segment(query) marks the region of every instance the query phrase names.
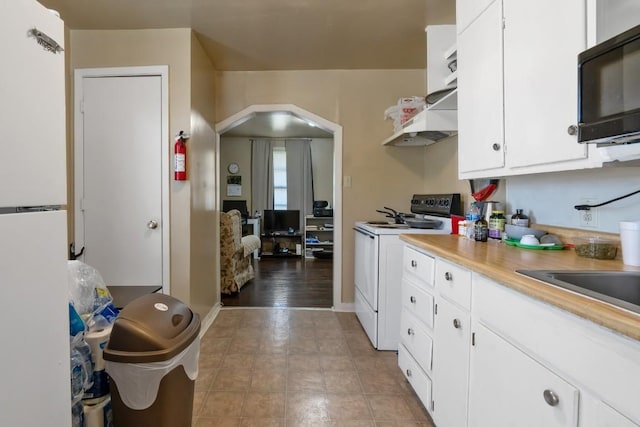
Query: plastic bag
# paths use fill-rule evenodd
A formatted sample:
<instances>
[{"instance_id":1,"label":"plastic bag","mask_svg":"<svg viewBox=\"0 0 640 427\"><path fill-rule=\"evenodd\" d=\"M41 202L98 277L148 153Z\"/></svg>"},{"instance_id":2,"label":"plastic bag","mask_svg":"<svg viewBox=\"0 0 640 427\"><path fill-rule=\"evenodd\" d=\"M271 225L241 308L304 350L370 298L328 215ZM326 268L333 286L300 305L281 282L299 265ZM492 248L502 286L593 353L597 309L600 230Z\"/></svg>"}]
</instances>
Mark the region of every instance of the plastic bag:
<instances>
[{"instance_id":1,"label":"plastic bag","mask_svg":"<svg viewBox=\"0 0 640 427\"><path fill-rule=\"evenodd\" d=\"M105 304L111 300L110 296L103 279L98 271L94 268L80 261L73 260L68 262L68 278L69 298L78 313L82 316L90 314L96 309L96 296L100 299L107 299L100 305Z\"/></svg>"},{"instance_id":2,"label":"plastic bag","mask_svg":"<svg viewBox=\"0 0 640 427\"><path fill-rule=\"evenodd\" d=\"M88 330L91 331L105 328L112 323L118 314L118 311L112 303L112 298L108 290L100 273L94 268L80 261L73 260L68 262L68 277L69 299L75 309L85 321Z\"/></svg>"}]
</instances>

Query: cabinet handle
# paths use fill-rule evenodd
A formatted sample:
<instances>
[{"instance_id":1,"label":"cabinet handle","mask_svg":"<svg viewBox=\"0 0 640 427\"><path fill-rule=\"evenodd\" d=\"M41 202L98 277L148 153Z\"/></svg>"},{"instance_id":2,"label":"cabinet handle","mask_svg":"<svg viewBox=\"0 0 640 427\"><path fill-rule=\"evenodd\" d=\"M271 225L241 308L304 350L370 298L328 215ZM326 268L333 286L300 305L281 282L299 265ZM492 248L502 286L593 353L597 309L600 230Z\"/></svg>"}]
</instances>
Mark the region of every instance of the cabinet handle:
<instances>
[{"instance_id":1,"label":"cabinet handle","mask_svg":"<svg viewBox=\"0 0 640 427\"><path fill-rule=\"evenodd\" d=\"M446 281L451 281L452 279L452 274L449 272L445 272L444 276Z\"/></svg>"},{"instance_id":2,"label":"cabinet handle","mask_svg":"<svg viewBox=\"0 0 640 427\"><path fill-rule=\"evenodd\" d=\"M410 377L412 376L412 373L410 369L406 369L406 374L409 378Z\"/></svg>"},{"instance_id":3,"label":"cabinet handle","mask_svg":"<svg viewBox=\"0 0 640 427\"><path fill-rule=\"evenodd\" d=\"M548 405L553 406L557 406L559 403L559 397L551 390L548 389L544 390L543 395L544 399Z\"/></svg>"},{"instance_id":4,"label":"cabinet handle","mask_svg":"<svg viewBox=\"0 0 640 427\"><path fill-rule=\"evenodd\" d=\"M417 261L413 260L411 260L411 267L415 267L413 268L417 267Z\"/></svg>"},{"instance_id":5,"label":"cabinet handle","mask_svg":"<svg viewBox=\"0 0 640 427\"><path fill-rule=\"evenodd\" d=\"M409 336L414 335L414 332L412 328L408 328L407 332Z\"/></svg>"},{"instance_id":6,"label":"cabinet handle","mask_svg":"<svg viewBox=\"0 0 640 427\"><path fill-rule=\"evenodd\" d=\"M578 127L575 125L570 125L567 129L567 133L572 136L577 134L578 132Z\"/></svg>"},{"instance_id":7,"label":"cabinet handle","mask_svg":"<svg viewBox=\"0 0 640 427\"><path fill-rule=\"evenodd\" d=\"M501 147L501 145L497 143L495 143L492 145L492 149L495 151L500 151Z\"/></svg>"},{"instance_id":8,"label":"cabinet handle","mask_svg":"<svg viewBox=\"0 0 640 427\"><path fill-rule=\"evenodd\" d=\"M415 296L410 296L410 302L412 303L416 303L416 299Z\"/></svg>"},{"instance_id":9,"label":"cabinet handle","mask_svg":"<svg viewBox=\"0 0 640 427\"><path fill-rule=\"evenodd\" d=\"M461 327L461 323L459 319L455 318L457 319L453 319L453 324L454 328L459 329Z\"/></svg>"}]
</instances>

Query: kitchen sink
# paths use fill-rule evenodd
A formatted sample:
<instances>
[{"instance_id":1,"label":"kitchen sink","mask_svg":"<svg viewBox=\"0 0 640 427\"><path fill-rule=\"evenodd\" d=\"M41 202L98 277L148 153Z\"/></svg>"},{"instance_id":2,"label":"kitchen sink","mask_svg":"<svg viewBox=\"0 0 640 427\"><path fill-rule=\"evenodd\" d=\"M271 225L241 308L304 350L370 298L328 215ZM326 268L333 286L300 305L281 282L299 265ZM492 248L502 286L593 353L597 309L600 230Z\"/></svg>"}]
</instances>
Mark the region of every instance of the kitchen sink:
<instances>
[{"instance_id":1,"label":"kitchen sink","mask_svg":"<svg viewBox=\"0 0 640 427\"><path fill-rule=\"evenodd\" d=\"M591 297L640 314L640 272L620 271L591 271L569 270L517 270L516 272L545 282L560 287Z\"/></svg>"}]
</instances>

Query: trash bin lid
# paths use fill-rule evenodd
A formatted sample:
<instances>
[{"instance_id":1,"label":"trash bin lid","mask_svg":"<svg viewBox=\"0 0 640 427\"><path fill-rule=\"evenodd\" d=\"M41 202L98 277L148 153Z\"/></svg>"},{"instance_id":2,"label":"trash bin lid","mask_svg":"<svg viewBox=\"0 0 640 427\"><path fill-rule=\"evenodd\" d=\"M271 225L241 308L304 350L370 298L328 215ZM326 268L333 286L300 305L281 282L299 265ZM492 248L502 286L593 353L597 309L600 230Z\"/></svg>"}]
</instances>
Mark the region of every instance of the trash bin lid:
<instances>
[{"instance_id":1,"label":"trash bin lid","mask_svg":"<svg viewBox=\"0 0 640 427\"><path fill-rule=\"evenodd\" d=\"M200 328L200 321L197 313L193 313L188 306L179 300L167 295L153 293L138 298L132 301L121 310L113 325L110 337L104 349L103 358L108 361L131 363L145 363L169 360L187 347L198 335Z\"/></svg>"}]
</instances>

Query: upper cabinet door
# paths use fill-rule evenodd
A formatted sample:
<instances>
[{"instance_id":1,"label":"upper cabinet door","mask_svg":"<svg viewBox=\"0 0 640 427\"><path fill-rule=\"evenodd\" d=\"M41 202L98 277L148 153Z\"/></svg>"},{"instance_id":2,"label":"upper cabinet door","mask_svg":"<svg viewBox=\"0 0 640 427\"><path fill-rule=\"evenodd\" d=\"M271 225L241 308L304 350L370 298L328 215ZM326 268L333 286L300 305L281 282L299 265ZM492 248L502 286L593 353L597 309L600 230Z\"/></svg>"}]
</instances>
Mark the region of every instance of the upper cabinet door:
<instances>
[{"instance_id":1,"label":"upper cabinet door","mask_svg":"<svg viewBox=\"0 0 640 427\"><path fill-rule=\"evenodd\" d=\"M462 33L474 19L476 19L494 0L456 0L456 22L458 34Z\"/></svg>"},{"instance_id":2,"label":"upper cabinet door","mask_svg":"<svg viewBox=\"0 0 640 427\"><path fill-rule=\"evenodd\" d=\"M504 0L504 90L505 140L508 147L507 164L511 169L587 158L587 147L578 143L576 136L568 133L568 127L577 124L577 54L586 48L585 1L579 0L522 2L518 0Z\"/></svg>"},{"instance_id":3,"label":"upper cabinet door","mask_svg":"<svg viewBox=\"0 0 640 427\"><path fill-rule=\"evenodd\" d=\"M463 33L458 35L458 112L459 172L463 174L469 172L496 169L504 166L503 103L503 95L502 4L499 0L492 3Z\"/></svg>"},{"instance_id":4,"label":"upper cabinet door","mask_svg":"<svg viewBox=\"0 0 640 427\"><path fill-rule=\"evenodd\" d=\"M0 193L0 207L47 205L66 205L66 179L65 96L64 53L45 50L29 32L36 29L64 48L64 26L61 20L35 1L1 1L0 14L3 18L2 42L7 49L4 55L5 60L0 70L0 126L3 134L0 140L0 151L2 155L2 165L0 169L0 180L3 184L3 189Z\"/></svg>"}]
</instances>

